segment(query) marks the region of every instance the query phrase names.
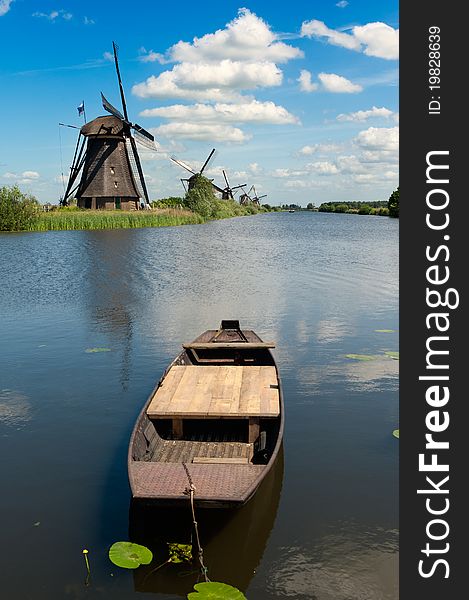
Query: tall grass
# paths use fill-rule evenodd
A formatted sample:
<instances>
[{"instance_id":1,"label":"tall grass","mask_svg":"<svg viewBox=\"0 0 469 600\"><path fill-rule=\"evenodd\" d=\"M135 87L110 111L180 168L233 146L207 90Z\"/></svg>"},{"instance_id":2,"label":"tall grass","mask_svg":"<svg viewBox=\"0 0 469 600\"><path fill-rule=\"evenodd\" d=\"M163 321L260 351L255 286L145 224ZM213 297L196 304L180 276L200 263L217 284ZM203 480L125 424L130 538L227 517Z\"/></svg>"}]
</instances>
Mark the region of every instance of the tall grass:
<instances>
[{"instance_id":1,"label":"tall grass","mask_svg":"<svg viewBox=\"0 0 469 600\"><path fill-rule=\"evenodd\" d=\"M71 211L61 210L41 213L35 221L30 224L29 231L65 230L88 230L134 228L172 226L203 223L204 219L200 215L184 210L164 209L149 211L125 211L119 210L113 211L75 210Z\"/></svg>"}]
</instances>

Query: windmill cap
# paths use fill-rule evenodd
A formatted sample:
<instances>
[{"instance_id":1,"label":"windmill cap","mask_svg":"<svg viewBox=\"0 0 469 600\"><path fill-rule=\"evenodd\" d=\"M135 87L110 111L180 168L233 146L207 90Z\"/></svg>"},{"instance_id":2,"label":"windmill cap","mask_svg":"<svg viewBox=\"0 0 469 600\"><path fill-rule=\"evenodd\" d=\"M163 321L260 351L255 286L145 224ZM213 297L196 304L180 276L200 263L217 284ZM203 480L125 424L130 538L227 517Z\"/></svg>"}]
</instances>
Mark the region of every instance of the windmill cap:
<instances>
[{"instance_id":1,"label":"windmill cap","mask_svg":"<svg viewBox=\"0 0 469 600\"><path fill-rule=\"evenodd\" d=\"M123 136L124 128L124 123L116 117L111 115L109 116L100 116L82 126L81 133L85 136L91 136L93 135L103 137Z\"/></svg>"}]
</instances>

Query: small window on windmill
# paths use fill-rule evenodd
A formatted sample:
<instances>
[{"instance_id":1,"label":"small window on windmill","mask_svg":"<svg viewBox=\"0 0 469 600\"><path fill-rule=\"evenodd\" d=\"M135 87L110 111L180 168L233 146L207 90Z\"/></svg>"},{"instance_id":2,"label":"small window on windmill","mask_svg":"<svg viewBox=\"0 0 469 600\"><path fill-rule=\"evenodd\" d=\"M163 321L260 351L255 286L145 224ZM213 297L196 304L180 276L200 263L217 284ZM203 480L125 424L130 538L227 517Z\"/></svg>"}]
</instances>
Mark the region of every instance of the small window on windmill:
<instances>
[{"instance_id":1,"label":"small window on windmill","mask_svg":"<svg viewBox=\"0 0 469 600\"><path fill-rule=\"evenodd\" d=\"M111 166L110 169L112 175L116 174L115 173L115 170L113 166Z\"/></svg>"},{"instance_id":2,"label":"small window on windmill","mask_svg":"<svg viewBox=\"0 0 469 600\"><path fill-rule=\"evenodd\" d=\"M115 188L119 187L118 186L118 182L116 180L114 183Z\"/></svg>"}]
</instances>

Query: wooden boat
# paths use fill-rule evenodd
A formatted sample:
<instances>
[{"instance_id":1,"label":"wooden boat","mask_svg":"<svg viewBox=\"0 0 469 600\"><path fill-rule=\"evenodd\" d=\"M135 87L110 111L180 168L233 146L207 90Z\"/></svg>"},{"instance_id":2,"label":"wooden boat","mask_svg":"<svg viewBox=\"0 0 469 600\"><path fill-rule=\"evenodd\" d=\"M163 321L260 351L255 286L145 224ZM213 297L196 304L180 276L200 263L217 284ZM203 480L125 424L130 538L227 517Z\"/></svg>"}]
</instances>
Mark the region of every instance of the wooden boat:
<instances>
[{"instance_id":1,"label":"wooden boat","mask_svg":"<svg viewBox=\"0 0 469 600\"><path fill-rule=\"evenodd\" d=\"M220 329L206 331L190 343L183 344L183 350L170 365L150 395L137 420L130 441L128 457L129 480L134 499L168 506L188 503L187 491L191 483L195 486L195 504L204 507L226 507L243 505L251 498L277 458L283 435L284 413L280 377L271 350L275 345L264 341L251 330L241 330L238 321L222 321Z\"/></svg>"}]
</instances>

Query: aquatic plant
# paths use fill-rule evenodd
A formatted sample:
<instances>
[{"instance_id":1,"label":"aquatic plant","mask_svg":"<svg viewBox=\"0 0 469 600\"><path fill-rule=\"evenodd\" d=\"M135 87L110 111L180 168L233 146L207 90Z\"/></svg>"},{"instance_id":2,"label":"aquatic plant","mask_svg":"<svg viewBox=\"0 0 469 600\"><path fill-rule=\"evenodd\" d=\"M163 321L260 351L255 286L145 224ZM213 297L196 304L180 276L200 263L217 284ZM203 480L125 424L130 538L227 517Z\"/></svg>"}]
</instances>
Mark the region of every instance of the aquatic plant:
<instances>
[{"instance_id":1,"label":"aquatic plant","mask_svg":"<svg viewBox=\"0 0 469 600\"><path fill-rule=\"evenodd\" d=\"M392 435L393 433L393 436L399 439L399 429L394 429L396 430L393 430Z\"/></svg>"},{"instance_id":2,"label":"aquatic plant","mask_svg":"<svg viewBox=\"0 0 469 600\"><path fill-rule=\"evenodd\" d=\"M246 600L245 596L241 591L234 587L227 584L216 582L204 582L195 584L193 588L197 591L192 592L187 595L188 600Z\"/></svg>"},{"instance_id":3,"label":"aquatic plant","mask_svg":"<svg viewBox=\"0 0 469 600\"><path fill-rule=\"evenodd\" d=\"M147 547L127 541L114 543L109 550L109 559L117 566L129 569L135 569L144 564L150 564L153 558L153 554Z\"/></svg>"}]
</instances>

